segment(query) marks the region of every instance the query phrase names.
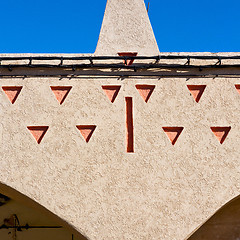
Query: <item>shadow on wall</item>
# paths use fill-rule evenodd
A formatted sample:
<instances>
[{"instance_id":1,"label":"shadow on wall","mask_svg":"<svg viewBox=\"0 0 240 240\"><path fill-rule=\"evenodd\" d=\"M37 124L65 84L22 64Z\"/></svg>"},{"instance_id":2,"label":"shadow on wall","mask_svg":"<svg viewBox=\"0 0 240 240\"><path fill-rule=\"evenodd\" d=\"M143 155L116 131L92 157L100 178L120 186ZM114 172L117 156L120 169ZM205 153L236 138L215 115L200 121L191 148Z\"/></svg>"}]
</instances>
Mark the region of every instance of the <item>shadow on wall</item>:
<instances>
[{"instance_id":1,"label":"shadow on wall","mask_svg":"<svg viewBox=\"0 0 240 240\"><path fill-rule=\"evenodd\" d=\"M66 239L73 240L86 240L88 239L78 232L66 222L39 204L33 200L29 198L12 188L0 183L0 240L18 239L31 240L51 239L66 240Z\"/></svg>"},{"instance_id":2,"label":"shadow on wall","mask_svg":"<svg viewBox=\"0 0 240 240\"><path fill-rule=\"evenodd\" d=\"M240 196L237 197L229 202L219 210L191 236L188 240L240 240Z\"/></svg>"}]
</instances>

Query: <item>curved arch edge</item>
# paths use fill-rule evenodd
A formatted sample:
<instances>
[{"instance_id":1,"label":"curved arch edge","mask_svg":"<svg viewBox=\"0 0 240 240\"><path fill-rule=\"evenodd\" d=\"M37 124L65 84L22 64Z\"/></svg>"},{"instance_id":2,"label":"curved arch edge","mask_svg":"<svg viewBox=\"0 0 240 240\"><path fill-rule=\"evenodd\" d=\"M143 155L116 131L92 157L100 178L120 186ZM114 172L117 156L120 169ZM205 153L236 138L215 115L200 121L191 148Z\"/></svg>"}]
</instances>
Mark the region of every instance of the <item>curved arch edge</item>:
<instances>
[{"instance_id":1,"label":"curved arch edge","mask_svg":"<svg viewBox=\"0 0 240 240\"><path fill-rule=\"evenodd\" d=\"M69 223L64 219L58 216L36 201L27 196L19 191L2 182L0 182L0 193L5 195L11 199L20 203L26 206L41 212L42 213L60 225L72 232L75 237L80 240L90 240L89 238L83 235L83 233L79 232L73 225Z\"/></svg>"},{"instance_id":2,"label":"curved arch edge","mask_svg":"<svg viewBox=\"0 0 240 240\"><path fill-rule=\"evenodd\" d=\"M186 240L190 239L190 237L191 237L202 227L212 218L218 213L226 207L230 205L235 201L239 199L240 199L240 194L238 195L226 202L219 208L210 216L202 223L194 230L189 234L188 235L185 239Z\"/></svg>"}]
</instances>

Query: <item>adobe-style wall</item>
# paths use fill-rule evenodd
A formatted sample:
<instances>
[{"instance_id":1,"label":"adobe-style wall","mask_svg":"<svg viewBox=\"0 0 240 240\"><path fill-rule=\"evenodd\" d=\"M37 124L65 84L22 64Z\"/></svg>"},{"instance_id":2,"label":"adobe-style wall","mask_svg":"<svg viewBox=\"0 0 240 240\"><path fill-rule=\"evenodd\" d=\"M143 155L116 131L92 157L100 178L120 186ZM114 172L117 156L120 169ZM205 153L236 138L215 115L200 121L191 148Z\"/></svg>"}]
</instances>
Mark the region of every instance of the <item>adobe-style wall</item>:
<instances>
[{"instance_id":1,"label":"adobe-style wall","mask_svg":"<svg viewBox=\"0 0 240 240\"><path fill-rule=\"evenodd\" d=\"M131 69L104 69L96 68L86 69L80 68L74 69L34 67L12 68L0 68L0 114L1 119L0 128L1 151L0 182L13 188L40 204L65 221L90 240L139 239L183 240L188 238L192 233L221 207L240 193L239 177L240 113L239 109L240 95L236 85L240 84L238 68L216 69L157 69L142 70L135 72ZM240 53L160 53L164 55L240 56ZM157 51L141 51L140 45L135 49L125 49L123 44L122 52L137 52L141 55L158 55ZM184 64L184 60L161 60L161 64ZM191 64L208 65L216 60L194 60ZM0 57L33 56L40 56L32 54L1 54ZM153 63L153 60L135 60L132 66L144 63ZM135 0L135 7L139 7L139 11L143 11L143 1ZM221 64L235 64L239 60L225 60ZM27 59L11 62L17 64L28 63ZM79 54L75 55L45 55L41 56L84 56ZM113 55L112 51L94 55ZM79 61L64 61L70 65ZM113 1L109 1L109 8L113 8ZM111 60L123 65L122 60ZM45 60L44 64L49 64L54 61ZM150 34L149 40L153 41L154 35ZM2 60L1 65L10 63ZM122 0L128 7L128 0ZM36 60L30 64L40 63ZM112 16L105 15L105 19Z\"/></svg>"}]
</instances>

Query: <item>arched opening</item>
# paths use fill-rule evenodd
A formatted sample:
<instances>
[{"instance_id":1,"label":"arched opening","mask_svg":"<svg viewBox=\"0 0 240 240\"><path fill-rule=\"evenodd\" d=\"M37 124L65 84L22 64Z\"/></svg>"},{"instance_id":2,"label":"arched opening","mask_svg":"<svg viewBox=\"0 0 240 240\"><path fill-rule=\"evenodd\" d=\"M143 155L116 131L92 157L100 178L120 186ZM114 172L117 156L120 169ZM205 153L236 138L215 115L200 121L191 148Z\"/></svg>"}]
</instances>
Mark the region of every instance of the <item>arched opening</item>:
<instances>
[{"instance_id":1,"label":"arched opening","mask_svg":"<svg viewBox=\"0 0 240 240\"><path fill-rule=\"evenodd\" d=\"M188 240L240 240L240 196L229 202L220 209L195 232Z\"/></svg>"},{"instance_id":2,"label":"arched opening","mask_svg":"<svg viewBox=\"0 0 240 240\"><path fill-rule=\"evenodd\" d=\"M86 240L88 239L78 232L72 227L67 223L55 215L39 204L24 195L13 189L7 186L0 183L0 240L43 240L47 239L56 240Z\"/></svg>"}]
</instances>

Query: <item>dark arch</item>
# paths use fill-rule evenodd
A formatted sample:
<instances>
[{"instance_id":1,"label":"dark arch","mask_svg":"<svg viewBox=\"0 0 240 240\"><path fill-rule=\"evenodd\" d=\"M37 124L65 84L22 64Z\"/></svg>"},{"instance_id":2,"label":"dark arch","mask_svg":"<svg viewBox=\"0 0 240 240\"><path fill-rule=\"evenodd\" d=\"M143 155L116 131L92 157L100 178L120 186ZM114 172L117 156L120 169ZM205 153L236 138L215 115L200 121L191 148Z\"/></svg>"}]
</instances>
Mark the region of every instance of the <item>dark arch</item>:
<instances>
[{"instance_id":1,"label":"dark arch","mask_svg":"<svg viewBox=\"0 0 240 240\"><path fill-rule=\"evenodd\" d=\"M72 226L62 219L53 213L48 210L44 207L35 201L16 190L2 183L0 183L0 216L1 214L1 205L2 207L6 205L12 201L16 202L21 205L25 207L29 208L36 212L37 214L42 215L46 218L51 220L51 222L53 222L58 225L56 226L61 226L64 230L68 231L70 234L74 236L74 240L87 240L88 238L84 236L80 233ZM2 224L1 222L0 225Z\"/></svg>"},{"instance_id":2,"label":"dark arch","mask_svg":"<svg viewBox=\"0 0 240 240\"><path fill-rule=\"evenodd\" d=\"M200 227L187 239L190 240L240 240L240 196L238 196L230 201L221 208L211 217Z\"/></svg>"}]
</instances>

